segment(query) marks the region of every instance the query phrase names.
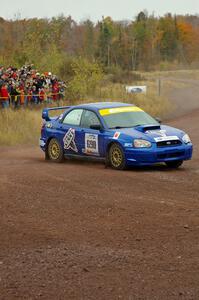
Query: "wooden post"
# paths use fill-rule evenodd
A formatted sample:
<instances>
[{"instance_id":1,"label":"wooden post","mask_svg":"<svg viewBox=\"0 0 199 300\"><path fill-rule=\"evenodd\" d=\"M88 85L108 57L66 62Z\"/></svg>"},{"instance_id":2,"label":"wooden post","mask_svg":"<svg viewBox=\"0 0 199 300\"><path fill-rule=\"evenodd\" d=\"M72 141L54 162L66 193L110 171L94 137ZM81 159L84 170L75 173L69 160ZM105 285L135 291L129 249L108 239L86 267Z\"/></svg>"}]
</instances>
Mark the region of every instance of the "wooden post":
<instances>
[{"instance_id":1,"label":"wooden post","mask_svg":"<svg viewBox=\"0 0 199 300\"><path fill-rule=\"evenodd\" d=\"M159 77L158 82L158 96L161 96L161 79Z\"/></svg>"}]
</instances>

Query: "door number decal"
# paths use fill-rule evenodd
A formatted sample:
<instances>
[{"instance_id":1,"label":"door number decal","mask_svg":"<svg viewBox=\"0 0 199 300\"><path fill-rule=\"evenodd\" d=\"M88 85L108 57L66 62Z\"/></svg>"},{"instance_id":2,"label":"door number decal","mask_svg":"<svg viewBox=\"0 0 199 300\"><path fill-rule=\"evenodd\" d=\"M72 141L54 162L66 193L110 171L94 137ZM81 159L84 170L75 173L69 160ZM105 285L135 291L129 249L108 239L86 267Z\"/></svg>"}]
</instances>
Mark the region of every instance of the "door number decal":
<instances>
[{"instance_id":1,"label":"door number decal","mask_svg":"<svg viewBox=\"0 0 199 300\"><path fill-rule=\"evenodd\" d=\"M86 133L85 136L85 153L88 154L97 155L99 154L98 143L98 135L94 134L90 134Z\"/></svg>"}]
</instances>

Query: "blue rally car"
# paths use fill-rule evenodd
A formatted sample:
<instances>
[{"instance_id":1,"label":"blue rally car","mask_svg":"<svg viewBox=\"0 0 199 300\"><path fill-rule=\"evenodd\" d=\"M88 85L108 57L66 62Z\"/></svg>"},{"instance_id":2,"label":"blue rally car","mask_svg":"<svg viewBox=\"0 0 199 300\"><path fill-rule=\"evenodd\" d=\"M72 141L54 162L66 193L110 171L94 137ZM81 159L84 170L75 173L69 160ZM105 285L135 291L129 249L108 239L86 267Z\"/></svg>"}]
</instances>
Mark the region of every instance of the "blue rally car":
<instances>
[{"instance_id":1,"label":"blue rally car","mask_svg":"<svg viewBox=\"0 0 199 300\"><path fill-rule=\"evenodd\" d=\"M162 125L155 119L138 107L131 104L112 102L92 103L69 107L47 108L43 110L42 117L44 121L41 132L40 145L41 149L45 152L45 158L54 162L59 162L63 161L64 157L86 157L102 159L114 169L124 169L128 166L145 166L157 163L166 163L167 167L177 168L186 160L192 159L192 144L188 135L181 130L166 125ZM56 110L62 110L65 112L56 117L50 117L49 113Z\"/></svg>"}]
</instances>

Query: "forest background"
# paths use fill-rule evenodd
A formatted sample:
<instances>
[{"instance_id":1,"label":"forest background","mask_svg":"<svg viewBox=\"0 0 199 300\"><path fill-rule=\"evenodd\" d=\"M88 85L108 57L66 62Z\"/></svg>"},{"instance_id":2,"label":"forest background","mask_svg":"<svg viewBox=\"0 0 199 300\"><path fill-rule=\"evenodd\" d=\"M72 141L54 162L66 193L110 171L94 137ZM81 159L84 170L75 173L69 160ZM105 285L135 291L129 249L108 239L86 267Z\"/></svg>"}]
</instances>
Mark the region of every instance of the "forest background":
<instances>
[{"instance_id":1,"label":"forest background","mask_svg":"<svg viewBox=\"0 0 199 300\"><path fill-rule=\"evenodd\" d=\"M70 17L62 15L50 19L44 18L22 19L18 18L11 20L0 19L0 66L14 66L18 68L25 64L34 64L36 69L42 72L50 71L66 82L65 100L64 104L75 104L83 102L104 101L119 101L133 103L141 107L154 116L163 117L175 109L175 105L170 102L171 91L184 87L185 83L173 80L176 75L186 72L186 78L199 78L199 15L177 15L167 14L161 17L150 15L145 11L141 11L134 20L115 21L108 17L104 17L95 24L89 19L78 23ZM0 142L4 145L22 143L36 143L39 134L41 123L41 111L29 110L25 114L21 111L17 113L13 111L5 112L0 112ZM128 85L147 85L147 95L126 94L124 87ZM13 139L13 129L15 134ZM15 119L16 123L11 122Z\"/></svg>"}]
</instances>

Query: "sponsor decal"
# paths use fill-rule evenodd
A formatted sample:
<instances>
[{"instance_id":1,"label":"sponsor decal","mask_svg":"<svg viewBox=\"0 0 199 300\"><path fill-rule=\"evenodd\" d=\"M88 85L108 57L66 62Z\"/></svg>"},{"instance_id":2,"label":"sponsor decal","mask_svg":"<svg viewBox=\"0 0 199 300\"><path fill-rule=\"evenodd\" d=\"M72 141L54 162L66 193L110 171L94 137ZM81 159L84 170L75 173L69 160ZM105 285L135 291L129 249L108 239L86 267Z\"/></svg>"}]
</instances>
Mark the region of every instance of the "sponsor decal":
<instances>
[{"instance_id":1,"label":"sponsor decal","mask_svg":"<svg viewBox=\"0 0 199 300\"><path fill-rule=\"evenodd\" d=\"M86 154L97 155L99 154L98 143L98 135L94 134L90 134L86 133L85 136L85 147L84 151Z\"/></svg>"},{"instance_id":2,"label":"sponsor decal","mask_svg":"<svg viewBox=\"0 0 199 300\"><path fill-rule=\"evenodd\" d=\"M121 133L119 132L115 132L113 138L114 139L116 139L116 141L119 137Z\"/></svg>"},{"instance_id":3,"label":"sponsor decal","mask_svg":"<svg viewBox=\"0 0 199 300\"><path fill-rule=\"evenodd\" d=\"M77 153L78 151L75 141L75 130L72 128L70 128L65 135L63 139L64 145L64 149L67 150L71 150Z\"/></svg>"},{"instance_id":4,"label":"sponsor decal","mask_svg":"<svg viewBox=\"0 0 199 300\"><path fill-rule=\"evenodd\" d=\"M124 143L124 147L128 147L126 148L132 147L132 143Z\"/></svg>"},{"instance_id":5,"label":"sponsor decal","mask_svg":"<svg viewBox=\"0 0 199 300\"><path fill-rule=\"evenodd\" d=\"M167 145L168 143L169 145L169 141L175 140L179 140L180 139L176 136L169 136L166 134L166 130L153 130L145 132L148 133L157 135L159 136L153 139L157 142L161 142L161 141L163 142L166 141L164 142L168 141Z\"/></svg>"},{"instance_id":6,"label":"sponsor decal","mask_svg":"<svg viewBox=\"0 0 199 300\"><path fill-rule=\"evenodd\" d=\"M166 141L178 140L180 139L176 136L167 136L163 137L158 137L153 139L157 142Z\"/></svg>"},{"instance_id":7,"label":"sponsor decal","mask_svg":"<svg viewBox=\"0 0 199 300\"><path fill-rule=\"evenodd\" d=\"M138 107L134 106L126 106L124 107L120 107L105 109L103 109L99 111L101 115L101 116L105 116L107 115L119 113L130 112L139 112L144 111Z\"/></svg>"},{"instance_id":8,"label":"sponsor decal","mask_svg":"<svg viewBox=\"0 0 199 300\"><path fill-rule=\"evenodd\" d=\"M167 135L166 134L166 130L152 130L150 131L146 131L146 133L153 134L155 134L159 136L166 137Z\"/></svg>"}]
</instances>

